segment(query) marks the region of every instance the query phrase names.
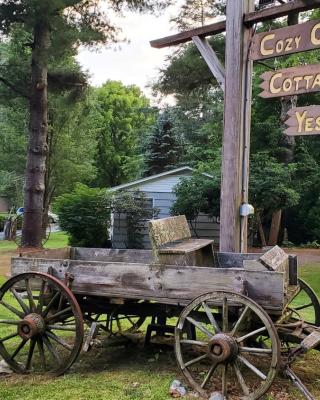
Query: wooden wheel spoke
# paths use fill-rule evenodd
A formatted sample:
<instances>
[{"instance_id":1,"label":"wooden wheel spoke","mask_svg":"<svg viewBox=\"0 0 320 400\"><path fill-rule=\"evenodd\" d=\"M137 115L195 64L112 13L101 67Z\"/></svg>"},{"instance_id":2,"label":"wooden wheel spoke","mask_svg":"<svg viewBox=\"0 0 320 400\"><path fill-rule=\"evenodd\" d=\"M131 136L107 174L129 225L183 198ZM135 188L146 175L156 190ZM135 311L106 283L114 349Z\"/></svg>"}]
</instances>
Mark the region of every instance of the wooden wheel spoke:
<instances>
[{"instance_id":1,"label":"wooden wheel spoke","mask_svg":"<svg viewBox=\"0 0 320 400\"><path fill-rule=\"evenodd\" d=\"M240 353L244 353L261 354L272 354L272 349L264 348L259 348L243 347L239 347L239 349Z\"/></svg>"},{"instance_id":2,"label":"wooden wheel spoke","mask_svg":"<svg viewBox=\"0 0 320 400\"><path fill-rule=\"evenodd\" d=\"M210 338L210 339L214 337L214 334L213 334L198 322L193 319L193 318L188 316L186 318L189 322L195 326L203 333Z\"/></svg>"},{"instance_id":3,"label":"wooden wheel spoke","mask_svg":"<svg viewBox=\"0 0 320 400\"><path fill-rule=\"evenodd\" d=\"M62 363L60 356L57 350L53 344L51 342L48 337L49 336L43 335L43 342L44 344L47 348L52 357L58 364L59 365L63 364Z\"/></svg>"},{"instance_id":4,"label":"wooden wheel spoke","mask_svg":"<svg viewBox=\"0 0 320 400\"><path fill-rule=\"evenodd\" d=\"M54 340L54 341L58 343L65 348L70 351L72 351L73 348L74 347L70 345L64 340L53 333L52 332L46 331L46 335L50 338Z\"/></svg>"},{"instance_id":5,"label":"wooden wheel spoke","mask_svg":"<svg viewBox=\"0 0 320 400\"><path fill-rule=\"evenodd\" d=\"M25 345L26 344L28 340L27 339L23 339L19 345L11 356L10 359L13 360L14 360L14 359Z\"/></svg>"},{"instance_id":6,"label":"wooden wheel spoke","mask_svg":"<svg viewBox=\"0 0 320 400\"><path fill-rule=\"evenodd\" d=\"M233 328L231 332L232 337L235 333L236 333L238 329L241 325L243 321L247 315L247 314L250 309L250 307L248 306L246 306L240 316Z\"/></svg>"},{"instance_id":7,"label":"wooden wheel spoke","mask_svg":"<svg viewBox=\"0 0 320 400\"><path fill-rule=\"evenodd\" d=\"M36 311L37 313L41 313L42 312L44 299L45 289L47 282L44 280L42 280L41 288L39 294L39 298L37 307Z\"/></svg>"},{"instance_id":8,"label":"wooden wheel spoke","mask_svg":"<svg viewBox=\"0 0 320 400\"><path fill-rule=\"evenodd\" d=\"M0 302L1 306L2 305L9 310L14 314L18 316L22 319L24 318L25 314L18 310L14 307L2 300Z\"/></svg>"},{"instance_id":9,"label":"wooden wheel spoke","mask_svg":"<svg viewBox=\"0 0 320 400\"><path fill-rule=\"evenodd\" d=\"M26 364L25 369L26 371L30 370L32 359L35 347L36 341L33 339L30 340L30 345L28 355Z\"/></svg>"},{"instance_id":10,"label":"wooden wheel spoke","mask_svg":"<svg viewBox=\"0 0 320 400\"><path fill-rule=\"evenodd\" d=\"M208 343L203 341L194 340L188 339L182 339L181 341L180 339L180 343L184 344L188 344L196 346L200 346L204 347L208 346Z\"/></svg>"},{"instance_id":11,"label":"wooden wheel spoke","mask_svg":"<svg viewBox=\"0 0 320 400\"><path fill-rule=\"evenodd\" d=\"M19 320L15 320L7 319L9 320L1 319L0 322L0 324L14 325L18 325L20 321Z\"/></svg>"},{"instance_id":12,"label":"wooden wheel spoke","mask_svg":"<svg viewBox=\"0 0 320 400\"><path fill-rule=\"evenodd\" d=\"M57 311L60 311L63 305L64 296L62 292L60 292L59 304L58 305Z\"/></svg>"},{"instance_id":13,"label":"wooden wheel spoke","mask_svg":"<svg viewBox=\"0 0 320 400\"><path fill-rule=\"evenodd\" d=\"M29 279L25 279L26 289L28 295L30 310L33 312L37 311L36 310L36 306L33 295L31 290L30 283Z\"/></svg>"},{"instance_id":14,"label":"wooden wheel spoke","mask_svg":"<svg viewBox=\"0 0 320 400\"><path fill-rule=\"evenodd\" d=\"M239 355L238 355L237 359L246 366L253 372L263 380L266 380L267 378L267 376L252 364L245 358L243 356Z\"/></svg>"},{"instance_id":15,"label":"wooden wheel spoke","mask_svg":"<svg viewBox=\"0 0 320 400\"><path fill-rule=\"evenodd\" d=\"M222 367L222 374L221 378L222 384L222 394L226 399L227 395L227 370L228 366L227 364L223 364Z\"/></svg>"},{"instance_id":16,"label":"wooden wheel spoke","mask_svg":"<svg viewBox=\"0 0 320 400\"><path fill-rule=\"evenodd\" d=\"M42 313L42 316L44 319L58 298L60 294L60 292L57 292L52 298L49 303L46 307Z\"/></svg>"},{"instance_id":17,"label":"wooden wheel spoke","mask_svg":"<svg viewBox=\"0 0 320 400\"><path fill-rule=\"evenodd\" d=\"M39 352L40 363L43 370L45 370L46 366L46 362L44 348L42 339L38 338L37 341L37 345Z\"/></svg>"},{"instance_id":18,"label":"wooden wheel spoke","mask_svg":"<svg viewBox=\"0 0 320 400\"><path fill-rule=\"evenodd\" d=\"M24 302L21 297L13 287L9 289L11 290L10 291L13 295L17 301L19 303L25 314L26 315L30 313L30 310Z\"/></svg>"},{"instance_id":19,"label":"wooden wheel spoke","mask_svg":"<svg viewBox=\"0 0 320 400\"><path fill-rule=\"evenodd\" d=\"M314 305L313 304L312 302L307 304L306 304L295 307L294 306L294 311L297 311L302 310L306 308L308 308Z\"/></svg>"},{"instance_id":20,"label":"wooden wheel spoke","mask_svg":"<svg viewBox=\"0 0 320 400\"><path fill-rule=\"evenodd\" d=\"M207 359L207 354L206 354L199 356L185 363L184 366L185 368L195 364L205 359L206 357Z\"/></svg>"},{"instance_id":21,"label":"wooden wheel spoke","mask_svg":"<svg viewBox=\"0 0 320 400\"><path fill-rule=\"evenodd\" d=\"M55 320L59 317L64 316L70 312L72 312L72 310L71 306L68 307L52 315L47 318L46 317L46 322L53 321L51 320Z\"/></svg>"},{"instance_id":22,"label":"wooden wheel spoke","mask_svg":"<svg viewBox=\"0 0 320 400\"><path fill-rule=\"evenodd\" d=\"M223 298L222 315L223 322L222 324L222 328L223 332L227 332L228 330L228 313L229 315L228 308L228 301L226 297Z\"/></svg>"},{"instance_id":23,"label":"wooden wheel spoke","mask_svg":"<svg viewBox=\"0 0 320 400\"><path fill-rule=\"evenodd\" d=\"M54 330L69 331L75 332L76 331L76 327L73 325L47 325L47 329L51 330L50 331Z\"/></svg>"},{"instance_id":24,"label":"wooden wheel spoke","mask_svg":"<svg viewBox=\"0 0 320 400\"><path fill-rule=\"evenodd\" d=\"M260 333L265 331L268 329L265 327L261 327L263 328L256 329L256 330L249 333L239 338L236 338L236 341L239 343L245 340L246 339L259 334Z\"/></svg>"},{"instance_id":25,"label":"wooden wheel spoke","mask_svg":"<svg viewBox=\"0 0 320 400\"><path fill-rule=\"evenodd\" d=\"M0 343L2 343L15 337L19 335L18 334L16 331L15 333L13 333L4 337L5 338L0 339Z\"/></svg>"},{"instance_id":26,"label":"wooden wheel spoke","mask_svg":"<svg viewBox=\"0 0 320 400\"><path fill-rule=\"evenodd\" d=\"M211 324L215 329L217 333L221 332L221 330L212 313L209 307L206 302L202 302L202 306L204 309L209 320Z\"/></svg>"},{"instance_id":27,"label":"wooden wheel spoke","mask_svg":"<svg viewBox=\"0 0 320 400\"><path fill-rule=\"evenodd\" d=\"M218 364L216 363L212 365L209 370L206 376L201 384L201 388L204 388L206 384L207 384L209 380L212 376L216 369Z\"/></svg>"},{"instance_id":28,"label":"wooden wheel spoke","mask_svg":"<svg viewBox=\"0 0 320 400\"><path fill-rule=\"evenodd\" d=\"M242 374L237 363L234 363L233 366L235 374L243 392L245 396L249 396L250 392L250 391L247 385L246 384Z\"/></svg>"}]
</instances>

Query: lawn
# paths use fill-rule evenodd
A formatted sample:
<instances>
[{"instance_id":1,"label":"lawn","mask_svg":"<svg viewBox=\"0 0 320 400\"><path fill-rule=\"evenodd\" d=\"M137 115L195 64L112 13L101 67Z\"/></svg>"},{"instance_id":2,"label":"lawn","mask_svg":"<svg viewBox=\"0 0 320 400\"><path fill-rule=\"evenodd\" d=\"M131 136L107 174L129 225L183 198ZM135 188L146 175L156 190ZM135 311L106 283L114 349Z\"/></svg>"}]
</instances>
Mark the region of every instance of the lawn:
<instances>
[{"instance_id":1,"label":"lawn","mask_svg":"<svg viewBox=\"0 0 320 400\"><path fill-rule=\"evenodd\" d=\"M68 244L68 237L65 232L58 231L60 232L53 232L51 233L48 241L45 245L44 247L47 248L62 248L67 246ZM15 242L11 241L0 240L0 252L3 251L13 251L17 249L17 246Z\"/></svg>"},{"instance_id":2,"label":"lawn","mask_svg":"<svg viewBox=\"0 0 320 400\"><path fill-rule=\"evenodd\" d=\"M50 378L43 376L22 376L16 375L0 378L0 399L13 400L33 400L37 398L44 400L60 400L62 396L66 400L162 400L169 399L168 388L173 379L180 377L172 349L161 349L155 346L145 350L140 344L132 344L125 347L104 347L88 353L82 353L79 359L65 376L58 378ZM320 360L316 352L312 352L304 359L298 362L296 369L299 375L316 397L320 399ZM303 398L286 379L279 377L264 400L302 400ZM320 296L320 265L311 265L300 268L299 275L311 285ZM63 233L56 238L62 244ZM6 281L4 277L0 279L0 284ZM185 399L195 399L191 395Z\"/></svg>"}]
</instances>

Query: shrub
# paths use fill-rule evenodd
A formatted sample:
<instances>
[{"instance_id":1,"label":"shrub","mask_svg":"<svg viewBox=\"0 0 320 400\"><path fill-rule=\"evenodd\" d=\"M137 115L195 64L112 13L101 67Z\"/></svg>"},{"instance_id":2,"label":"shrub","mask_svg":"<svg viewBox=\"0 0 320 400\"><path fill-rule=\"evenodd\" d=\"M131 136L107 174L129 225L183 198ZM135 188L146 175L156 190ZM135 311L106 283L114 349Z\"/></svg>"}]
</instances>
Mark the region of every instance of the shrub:
<instances>
[{"instance_id":1,"label":"shrub","mask_svg":"<svg viewBox=\"0 0 320 400\"><path fill-rule=\"evenodd\" d=\"M146 221L157 216L160 210L149 206L148 205L148 200L145 193L137 191L131 192L124 191L116 193L113 199L113 211L117 217L121 219L121 215L125 215L127 226L127 240L126 247L133 249L143 249L143 231L146 226Z\"/></svg>"},{"instance_id":2,"label":"shrub","mask_svg":"<svg viewBox=\"0 0 320 400\"><path fill-rule=\"evenodd\" d=\"M70 193L59 196L54 203L54 208L57 212L59 216L59 223L62 229L66 231L69 235L69 244L73 246L94 247L110 247L109 233L111 214L111 203L110 196L105 189L90 188L82 184L77 184L74 190Z\"/></svg>"},{"instance_id":3,"label":"shrub","mask_svg":"<svg viewBox=\"0 0 320 400\"><path fill-rule=\"evenodd\" d=\"M4 230L4 226L5 222L8 217L7 215L0 215L0 231L3 231Z\"/></svg>"}]
</instances>

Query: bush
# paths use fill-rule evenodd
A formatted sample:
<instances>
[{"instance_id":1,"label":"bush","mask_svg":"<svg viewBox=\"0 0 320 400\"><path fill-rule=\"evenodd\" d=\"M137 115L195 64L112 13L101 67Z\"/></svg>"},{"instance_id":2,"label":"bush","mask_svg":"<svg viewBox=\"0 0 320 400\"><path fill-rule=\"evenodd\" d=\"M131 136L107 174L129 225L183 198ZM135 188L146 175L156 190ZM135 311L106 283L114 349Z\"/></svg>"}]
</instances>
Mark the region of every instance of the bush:
<instances>
[{"instance_id":1,"label":"bush","mask_svg":"<svg viewBox=\"0 0 320 400\"><path fill-rule=\"evenodd\" d=\"M111 214L111 201L110 196L105 189L90 188L82 184L77 184L74 190L70 193L59 196L54 203L54 208L57 212L59 216L59 223L62 229L66 231L69 235L69 244L73 246L92 247L110 247L109 233Z\"/></svg>"}]
</instances>

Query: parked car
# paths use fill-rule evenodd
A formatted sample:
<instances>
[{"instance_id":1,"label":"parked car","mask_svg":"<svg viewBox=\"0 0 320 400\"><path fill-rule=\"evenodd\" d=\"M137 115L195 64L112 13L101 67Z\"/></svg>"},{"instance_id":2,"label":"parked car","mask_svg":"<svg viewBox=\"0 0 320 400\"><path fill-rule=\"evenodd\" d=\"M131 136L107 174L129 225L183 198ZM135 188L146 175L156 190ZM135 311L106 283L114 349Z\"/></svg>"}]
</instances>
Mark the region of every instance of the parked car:
<instances>
[{"instance_id":1,"label":"parked car","mask_svg":"<svg viewBox=\"0 0 320 400\"><path fill-rule=\"evenodd\" d=\"M58 215L50 211L49 210L48 215L49 223L57 223L59 220ZM24 211L24 209L23 207L19 207L16 211L17 216L23 215Z\"/></svg>"}]
</instances>

